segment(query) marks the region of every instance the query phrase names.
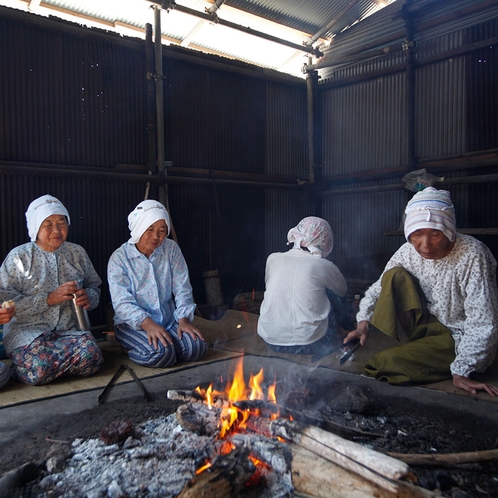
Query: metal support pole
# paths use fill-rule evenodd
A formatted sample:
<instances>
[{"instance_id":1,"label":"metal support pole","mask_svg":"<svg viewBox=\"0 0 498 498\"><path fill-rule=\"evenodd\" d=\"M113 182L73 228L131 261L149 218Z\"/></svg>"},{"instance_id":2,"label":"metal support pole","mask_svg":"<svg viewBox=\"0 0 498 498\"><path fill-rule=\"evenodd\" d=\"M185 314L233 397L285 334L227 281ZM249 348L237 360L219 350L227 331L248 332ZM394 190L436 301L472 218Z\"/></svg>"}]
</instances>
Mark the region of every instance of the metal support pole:
<instances>
[{"instance_id":1,"label":"metal support pole","mask_svg":"<svg viewBox=\"0 0 498 498\"><path fill-rule=\"evenodd\" d=\"M311 71L307 73L306 83L307 81L307 123L308 145L309 184L314 184L321 181L321 167L317 165L317 157L318 145L316 124L317 120L316 111L317 107L316 102L316 90L318 79L318 73L315 71ZM322 207L321 199L317 198L315 200L315 212L316 216L321 216ZM308 61L311 62L311 56Z\"/></svg>"},{"instance_id":2,"label":"metal support pole","mask_svg":"<svg viewBox=\"0 0 498 498\"><path fill-rule=\"evenodd\" d=\"M405 21L406 31L406 39L403 47L406 52L406 74L405 72L406 83L405 87L406 97L407 135L408 171L415 171L418 161L416 154L416 134L415 111L415 53L413 16L408 10L413 1L409 0L403 7L403 16Z\"/></svg>"},{"instance_id":3,"label":"metal support pole","mask_svg":"<svg viewBox=\"0 0 498 498\"><path fill-rule=\"evenodd\" d=\"M315 88L318 76L316 71L313 71L307 74L306 83L307 81L307 124L308 148L309 182L313 184L316 179L316 170L315 155L316 151L315 128Z\"/></svg>"},{"instance_id":4,"label":"metal support pole","mask_svg":"<svg viewBox=\"0 0 498 498\"><path fill-rule=\"evenodd\" d=\"M161 8L158 6L154 6L154 34L155 56L155 73L156 117L157 143L157 164L159 176L166 176L165 159L164 132L164 109L163 86L162 44L161 41ZM168 198L167 185L165 184L159 187L158 193L159 201L168 208Z\"/></svg>"}]
</instances>

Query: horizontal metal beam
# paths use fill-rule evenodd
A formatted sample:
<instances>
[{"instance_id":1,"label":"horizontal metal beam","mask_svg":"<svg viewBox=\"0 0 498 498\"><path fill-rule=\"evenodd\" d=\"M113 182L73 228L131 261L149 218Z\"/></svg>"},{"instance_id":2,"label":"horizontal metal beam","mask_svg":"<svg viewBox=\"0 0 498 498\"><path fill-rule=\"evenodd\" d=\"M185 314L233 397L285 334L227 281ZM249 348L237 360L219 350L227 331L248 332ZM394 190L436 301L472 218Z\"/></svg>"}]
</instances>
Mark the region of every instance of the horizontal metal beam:
<instances>
[{"instance_id":1,"label":"horizontal metal beam","mask_svg":"<svg viewBox=\"0 0 498 498\"><path fill-rule=\"evenodd\" d=\"M222 19L216 16L216 18L209 14L205 13L177 4L174 2L166 2L158 0L147 0L152 3L166 10L174 10L180 12L217 24L236 30L282 45L286 46L295 50L300 51L314 55L318 57L322 55L319 50L309 46L296 44L292 42L279 38L257 30L228 21Z\"/></svg>"},{"instance_id":2,"label":"horizontal metal beam","mask_svg":"<svg viewBox=\"0 0 498 498\"><path fill-rule=\"evenodd\" d=\"M76 178L101 179L112 181L128 181L142 183L152 183L157 185L174 184L201 184L212 185L213 183L219 185L235 185L247 187L254 187L280 189L301 190L306 189L307 184L295 182L295 184L279 182L247 179L220 178L210 177L171 175L164 176L135 173L127 173L108 168L91 168L49 165L49 166L21 163L22 164L5 161L0 161L0 174L7 175L13 175L48 176L53 177Z\"/></svg>"}]
</instances>

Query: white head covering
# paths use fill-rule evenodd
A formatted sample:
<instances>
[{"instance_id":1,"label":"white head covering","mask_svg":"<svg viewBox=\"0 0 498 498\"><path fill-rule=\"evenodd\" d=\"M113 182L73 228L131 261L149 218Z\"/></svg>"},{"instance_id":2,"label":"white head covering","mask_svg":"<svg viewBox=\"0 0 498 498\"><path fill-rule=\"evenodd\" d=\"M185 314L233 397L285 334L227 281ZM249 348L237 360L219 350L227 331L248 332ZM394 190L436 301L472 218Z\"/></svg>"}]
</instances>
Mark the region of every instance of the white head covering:
<instances>
[{"instance_id":1,"label":"white head covering","mask_svg":"<svg viewBox=\"0 0 498 498\"><path fill-rule=\"evenodd\" d=\"M145 200L138 204L134 210L129 214L128 219L129 228L131 237L128 243L133 244L137 244L145 231L155 222L161 220L165 220L167 227L167 236L170 232L170 217L165 207L160 202L153 200Z\"/></svg>"},{"instance_id":2,"label":"white head covering","mask_svg":"<svg viewBox=\"0 0 498 498\"><path fill-rule=\"evenodd\" d=\"M28 233L32 242L36 241L38 232L41 225L45 219L52 215L63 215L67 217L68 226L70 223L70 217L68 212L64 205L56 198L50 195L44 195L31 202L25 214L27 222Z\"/></svg>"},{"instance_id":3,"label":"white head covering","mask_svg":"<svg viewBox=\"0 0 498 498\"><path fill-rule=\"evenodd\" d=\"M425 189L415 194L412 199L408 202L405 211L406 216L404 224L404 230L405 236L408 241L411 234L417 230L429 228L442 231L447 238L452 242L455 240L456 232L455 210L449 192L444 190L438 190L433 187L426 187Z\"/></svg>"},{"instance_id":4,"label":"white head covering","mask_svg":"<svg viewBox=\"0 0 498 498\"><path fill-rule=\"evenodd\" d=\"M306 247L314 256L325 258L329 255L333 247L333 233L329 223L325 220L318 217L306 217L295 227L289 230L287 237L288 239L288 244L294 243L294 248Z\"/></svg>"}]
</instances>

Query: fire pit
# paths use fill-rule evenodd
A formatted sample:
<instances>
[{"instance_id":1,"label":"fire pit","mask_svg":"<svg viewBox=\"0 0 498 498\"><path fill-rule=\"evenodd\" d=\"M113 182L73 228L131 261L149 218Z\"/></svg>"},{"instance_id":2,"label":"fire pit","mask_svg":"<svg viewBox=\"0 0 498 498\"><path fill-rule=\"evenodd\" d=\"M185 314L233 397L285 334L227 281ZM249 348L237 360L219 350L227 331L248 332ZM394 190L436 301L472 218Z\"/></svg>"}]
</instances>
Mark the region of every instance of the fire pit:
<instances>
[{"instance_id":1,"label":"fire pit","mask_svg":"<svg viewBox=\"0 0 498 498\"><path fill-rule=\"evenodd\" d=\"M72 457L67 460L66 444L52 441L53 449L42 480L32 487L32 496L192 496L208 489L212 493L203 496L292 496L296 489L314 496L340 496L340 486L347 486L349 497L366 490L364 486L381 496L394 496L393 492L368 479L368 472L380 473L366 464L372 453L379 462L385 457L400 463L402 459L385 456L389 453L442 456L451 453L493 451L498 433L495 420L474 415L470 411L480 409L473 400L461 398L454 404L451 396L446 396L444 407L439 404L441 394L421 389L396 388L361 377L319 369L309 369L284 360L245 357L246 372L259 372L264 361L266 381L258 380L264 397L251 399L252 388L246 388L247 397L233 401L223 388L232 365L225 362L153 380L162 405L171 407L152 418L137 417L141 409L152 414L151 405L135 400L120 401L119 407L114 407L112 400L84 415L91 426L86 436L78 438L61 427L52 433L52 439L72 441ZM454 490L473 492L477 489L485 490L491 496L498 490L496 459L455 466L447 462L422 467L403 464L381 479L402 486L399 496L430 496L426 489L437 490L440 496L451 496ZM248 429L234 431L229 429L220 438L219 421L230 404L238 410L260 411L259 415L247 420ZM348 469L325 458L327 451L336 451L339 445L345 445L340 454L351 451L351 447L361 453L353 459L362 469ZM109 423L100 423L106 410L115 414L113 421L117 433L121 422L124 436L106 443L98 436ZM216 379L211 391L222 393L210 408L206 400L209 384L200 384L200 393L194 379ZM166 400L166 391L180 393L184 397L177 401ZM233 447L225 454L221 449L227 438ZM134 405L134 417L128 417L130 405ZM323 478L331 475L333 469L335 482ZM51 426L44 425L44 438ZM274 384L275 400L269 393ZM254 458L263 462L259 470ZM465 400L473 404L467 410Z\"/></svg>"}]
</instances>

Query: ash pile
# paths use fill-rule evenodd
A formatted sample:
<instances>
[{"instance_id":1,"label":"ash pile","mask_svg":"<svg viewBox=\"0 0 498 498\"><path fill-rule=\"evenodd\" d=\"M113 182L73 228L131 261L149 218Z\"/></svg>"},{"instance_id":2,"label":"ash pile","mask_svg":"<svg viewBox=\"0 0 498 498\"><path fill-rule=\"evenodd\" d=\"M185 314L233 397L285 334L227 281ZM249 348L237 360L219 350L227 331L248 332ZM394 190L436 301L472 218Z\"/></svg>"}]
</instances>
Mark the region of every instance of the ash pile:
<instances>
[{"instance_id":1,"label":"ash pile","mask_svg":"<svg viewBox=\"0 0 498 498\"><path fill-rule=\"evenodd\" d=\"M122 420L104 429L99 439L75 440L70 447L72 456L65 462L64 446L60 445L61 454L48 458L47 468L50 473L31 489L31 496L48 497L88 498L164 497L189 496L187 484L195 478L196 472L208 457L220 453L219 442L211 435L200 435L181 426L176 414L149 421L136 428L128 420ZM260 482L254 485L255 496L279 497L290 496L292 486L289 471L283 455L280 463L274 454L272 468L268 468ZM255 471L255 465L250 461L239 456L224 473L228 485L234 488ZM243 461L247 468L239 469L237 463ZM275 450L275 442L269 440L268 444ZM243 447L241 453L249 453ZM265 445L263 437L260 445Z\"/></svg>"}]
</instances>

